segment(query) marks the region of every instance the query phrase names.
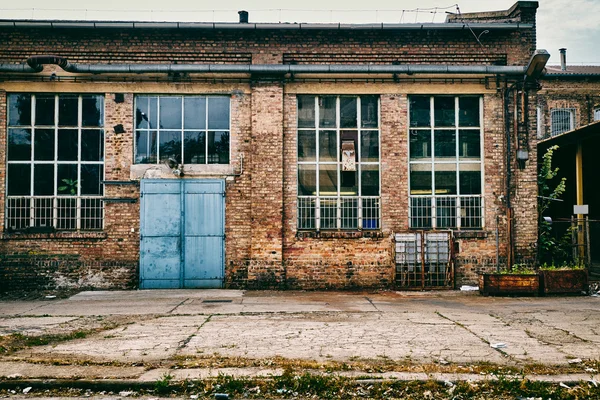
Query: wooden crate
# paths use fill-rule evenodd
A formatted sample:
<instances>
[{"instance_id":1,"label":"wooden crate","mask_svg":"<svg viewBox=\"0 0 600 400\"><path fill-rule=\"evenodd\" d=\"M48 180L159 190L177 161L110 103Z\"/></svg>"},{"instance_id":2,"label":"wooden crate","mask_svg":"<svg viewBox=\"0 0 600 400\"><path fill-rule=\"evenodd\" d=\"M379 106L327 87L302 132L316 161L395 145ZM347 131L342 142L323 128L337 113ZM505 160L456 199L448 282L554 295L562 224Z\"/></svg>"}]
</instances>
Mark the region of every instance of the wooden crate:
<instances>
[{"instance_id":1,"label":"wooden crate","mask_svg":"<svg viewBox=\"0 0 600 400\"><path fill-rule=\"evenodd\" d=\"M492 295L502 296L503 295L519 295L538 296L540 289L540 279L538 274L481 274L479 277L479 290L481 294L485 296Z\"/></svg>"}]
</instances>

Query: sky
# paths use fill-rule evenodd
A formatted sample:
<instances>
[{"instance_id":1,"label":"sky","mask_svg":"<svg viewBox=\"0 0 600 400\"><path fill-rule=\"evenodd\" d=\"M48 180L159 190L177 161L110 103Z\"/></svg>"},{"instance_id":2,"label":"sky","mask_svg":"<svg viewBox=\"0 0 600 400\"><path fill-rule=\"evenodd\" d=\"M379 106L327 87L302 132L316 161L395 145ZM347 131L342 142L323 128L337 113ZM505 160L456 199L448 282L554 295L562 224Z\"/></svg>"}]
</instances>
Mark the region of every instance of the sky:
<instances>
[{"instance_id":1,"label":"sky","mask_svg":"<svg viewBox=\"0 0 600 400\"><path fill-rule=\"evenodd\" d=\"M456 3L463 13L482 11L504 10L510 8L517 0L445 0L371 0L367 1L337 0L213 0L107 0L102 1L78 0L62 0L55 2L44 0L20 0L16 2L0 0L0 19L35 19L161 21L238 22L237 10L247 10L250 14L250 22L340 22L357 23L380 22L443 22L447 11L456 12ZM539 0L540 5L537 16L537 47L548 51L552 55L549 64L558 64L560 60L558 48L567 47L567 63L575 65L590 64L600 65L600 0Z\"/></svg>"}]
</instances>

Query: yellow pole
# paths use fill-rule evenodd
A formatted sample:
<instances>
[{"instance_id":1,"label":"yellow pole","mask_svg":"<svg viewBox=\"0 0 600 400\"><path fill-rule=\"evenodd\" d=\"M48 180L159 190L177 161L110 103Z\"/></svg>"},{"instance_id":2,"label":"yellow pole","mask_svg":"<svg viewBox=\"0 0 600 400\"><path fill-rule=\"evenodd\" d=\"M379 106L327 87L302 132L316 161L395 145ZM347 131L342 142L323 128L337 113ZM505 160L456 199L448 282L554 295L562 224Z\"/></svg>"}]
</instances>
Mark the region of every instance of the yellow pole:
<instances>
[{"instance_id":1,"label":"yellow pole","mask_svg":"<svg viewBox=\"0 0 600 400\"><path fill-rule=\"evenodd\" d=\"M580 139L577 143L576 162L576 201L577 205L583 205L584 200L583 197L583 147ZM585 254L584 239L584 235L583 214L577 214L577 228L578 232L577 238L578 254L579 262L584 261Z\"/></svg>"}]
</instances>

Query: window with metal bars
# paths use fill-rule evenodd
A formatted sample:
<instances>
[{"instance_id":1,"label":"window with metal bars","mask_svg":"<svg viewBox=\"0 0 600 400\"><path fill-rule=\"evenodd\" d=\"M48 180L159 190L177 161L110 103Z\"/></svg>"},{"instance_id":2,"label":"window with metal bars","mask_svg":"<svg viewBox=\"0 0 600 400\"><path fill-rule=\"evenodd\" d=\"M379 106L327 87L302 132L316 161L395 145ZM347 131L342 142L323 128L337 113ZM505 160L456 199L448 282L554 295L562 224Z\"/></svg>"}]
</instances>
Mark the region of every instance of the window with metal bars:
<instances>
[{"instance_id":1,"label":"window with metal bars","mask_svg":"<svg viewBox=\"0 0 600 400\"><path fill-rule=\"evenodd\" d=\"M298 106L297 123L297 185L298 194L297 203L297 227L301 230L376 230L381 228L380 205L380 171L379 96L320 96L302 95L297 97Z\"/></svg>"},{"instance_id":2,"label":"window with metal bars","mask_svg":"<svg viewBox=\"0 0 600 400\"><path fill-rule=\"evenodd\" d=\"M104 99L102 95L80 94L8 94L8 123L5 230L39 229L44 230L98 230L103 228L103 210L104 148Z\"/></svg>"},{"instance_id":3,"label":"window with metal bars","mask_svg":"<svg viewBox=\"0 0 600 400\"><path fill-rule=\"evenodd\" d=\"M154 164L171 160L179 164L230 164L230 98L225 96L152 96L144 95L135 97L136 114L135 119L135 164Z\"/></svg>"},{"instance_id":4,"label":"window with metal bars","mask_svg":"<svg viewBox=\"0 0 600 400\"><path fill-rule=\"evenodd\" d=\"M551 135L554 136L574 129L575 113L575 109L571 108L560 108L556 109L551 109Z\"/></svg>"},{"instance_id":5,"label":"window with metal bars","mask_svg":"<svg viewBox=\"0 0 600 400\"><path fill-rule=\"evenodd\" d=\"M482 228L484 223L484 208L482 192L483 185L482 140L481 130L482 122L482 98L478 96L430 96L416 95L409 97L409 204L410 227L415 228L450 228L457 229Z\"/></svg>"}]
</instances>

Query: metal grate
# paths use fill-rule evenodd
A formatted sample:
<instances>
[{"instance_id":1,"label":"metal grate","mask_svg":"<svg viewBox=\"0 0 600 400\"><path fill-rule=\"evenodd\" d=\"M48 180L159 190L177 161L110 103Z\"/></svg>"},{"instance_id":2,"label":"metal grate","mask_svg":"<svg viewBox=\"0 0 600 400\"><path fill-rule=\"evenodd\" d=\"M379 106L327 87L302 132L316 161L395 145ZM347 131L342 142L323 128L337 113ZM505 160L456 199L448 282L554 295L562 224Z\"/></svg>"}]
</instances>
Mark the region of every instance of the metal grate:
<instances>
[{"instance_id":1,"label":"metal grate","mask_svg":"<svg viewBox=\"0 0 600 400\"><path fill-rule=\"evenodd\" d=\"M104 215L103 208L103 202L101 198L85 197L7 197L6 227L10 230L20 230L31 228L66 230L102 230Z\"/></svg>"},{"instance_id":2,"label":"metal grate","mask_svg":"<svg viewBox=\"0 0 600 400\"><path fill-rule=\"evenodd\" d=\"M380 210L380 199L377 197L344 196L342 197L298 197L298 229L306 229L329 230L338 229L347 230L364 229L368 230L380 229L381 225Z\"/></svg>"},{"instance_id":3,"label":"metal grate","mask_svg":"<svg viewBox=\"0 0 600 400\"><path fill-rule=\"evenodd\" d=\"M484 205L482 196L478 195L474 196L411 196L409 206L411 228L419 229L440 228L473 229L483 228L484 220Z\"/></svg>"},{"instance_id":4,"label":"metal grate","mask_svg":"<svg viewBox=\"0 0 600 400\"><path fill-rule=\"evenodd\" d=\"M575 109L569 108L564 108L560 109L555 109L551 110L551 135L554 136L572 130L574 127L574 119Z\"/></svg>"}]
</instances>

